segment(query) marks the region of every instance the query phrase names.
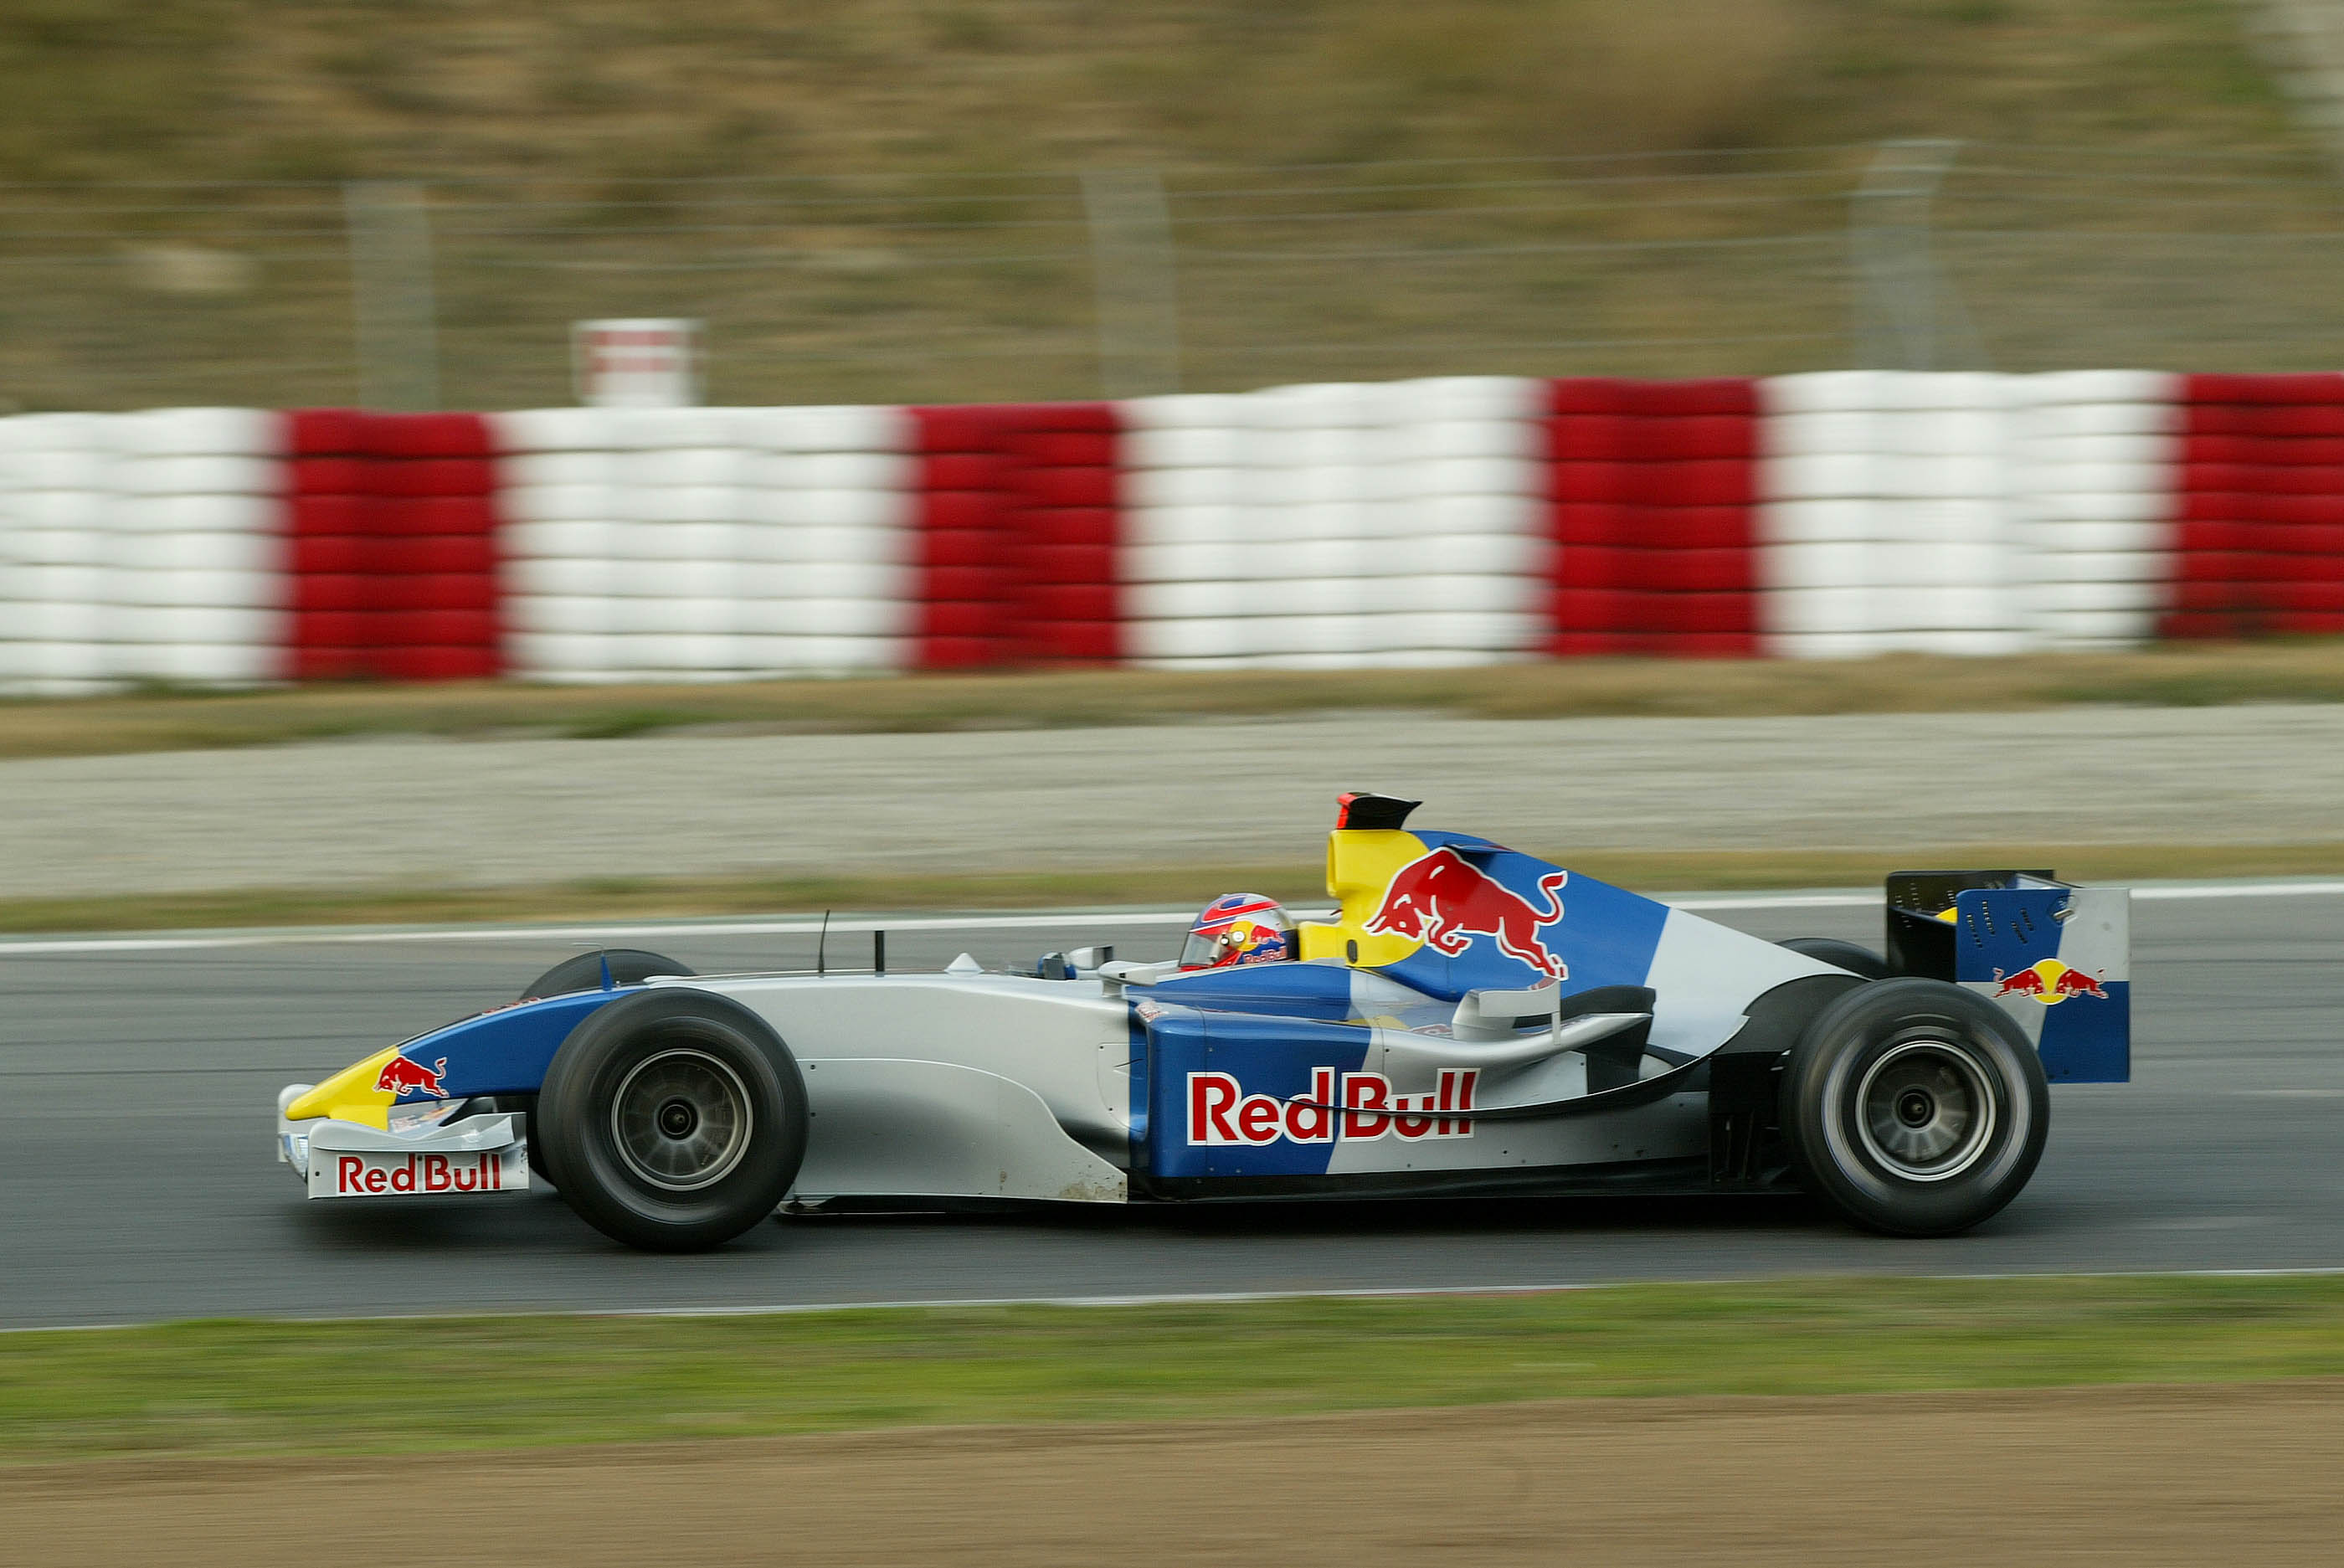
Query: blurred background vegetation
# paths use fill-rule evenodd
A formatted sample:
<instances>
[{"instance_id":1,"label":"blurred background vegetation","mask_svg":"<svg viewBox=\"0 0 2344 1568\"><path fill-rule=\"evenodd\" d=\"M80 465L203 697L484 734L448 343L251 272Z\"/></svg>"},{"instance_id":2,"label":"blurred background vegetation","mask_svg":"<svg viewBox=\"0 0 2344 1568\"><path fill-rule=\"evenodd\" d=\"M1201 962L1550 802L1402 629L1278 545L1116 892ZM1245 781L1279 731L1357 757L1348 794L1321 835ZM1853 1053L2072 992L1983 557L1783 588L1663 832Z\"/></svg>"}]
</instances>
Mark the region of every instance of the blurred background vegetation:
<instances>
[{"instance_id":1,"label":"blurred background vegetation","mask_svg":"<svg viewBox=\"0 0 2344 1568\"><path fill-rule=\"evenodd\" d=\"M1167 191L1184 388L1444 373L1768 374L1852 362L1851 199L1884 139L1958 141L1928 217L1965 363L2014 370L2103 363L2223 369L2328 367L2344 336L2344 213L2329 150L2300 125L2251 48L2238 0L1196 0L1142 7L1090 0L713 0L661 8L626 1L11 0L0 27L0 408L124 408L172 402L340 403L358 395L344 182L414 181L428 200L441 402L490 408L569 401L567 323L591 315L682 315L707 321L712 401L926 400L1096 396L1101 386L1085 169L1151 170Z\"/></svg>"}]
</instances>

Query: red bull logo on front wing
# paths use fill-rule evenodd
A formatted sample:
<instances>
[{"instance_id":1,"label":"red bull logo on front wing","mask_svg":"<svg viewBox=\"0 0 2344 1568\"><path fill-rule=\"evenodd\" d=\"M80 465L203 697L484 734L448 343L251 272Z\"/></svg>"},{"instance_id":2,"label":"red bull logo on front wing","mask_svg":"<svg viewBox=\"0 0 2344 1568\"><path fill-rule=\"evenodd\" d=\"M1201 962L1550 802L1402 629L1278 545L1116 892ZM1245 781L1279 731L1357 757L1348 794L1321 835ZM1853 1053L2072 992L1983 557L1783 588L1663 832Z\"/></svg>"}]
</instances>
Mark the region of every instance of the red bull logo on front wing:
<instances>
[{"instance_id":1,"label":"red bull logo on front wing","mask_svg":"<svg viewBox=\"0 0 2344 1568\"><path fill-rule=\"evenodd\" d=\"M2045 959L2007 976L1999 968L1993 970L1996 996L2024 996L2049 1007L2076 996L2106 999L2110 996L2102 981L2056 959Z\"/></svg>"},{"instance_id":2,"label":"red bull logo on front wing","mask_svg":"<svg viewBox=\"0 0 2344 1568\"><path fill-rule=\"evenodd\" d=\"M444 1098L443 1083L447 1063L445 1057L439 1058L432 1068L400 1056L394 1056L382 1068L375 1086L376 1091L391 1093L395 1098L403 1098L411 1094L419 1094L429 1098Z\"/></svg>"},{"instance_id":3,"label":"red bull logo on front wing","mask_svg":"<svg viewBox=\"0 0 2344 1568\"><path fill-rule=\"evenodd\" d=\"M1365 932L1419 940L1452 957L1465 953L1474 934L1493 936L1503 953L1557 980L1568 976L1568 966L1539 936L1541 928L1561 920L1564 911L1558 895L1569 875L1560 870L1539 878L1536 901L1511 890L1450 847L1442 846L1399 869L1387 887L1377 910L1363 926Z\"/></svg>"}]
</instances>

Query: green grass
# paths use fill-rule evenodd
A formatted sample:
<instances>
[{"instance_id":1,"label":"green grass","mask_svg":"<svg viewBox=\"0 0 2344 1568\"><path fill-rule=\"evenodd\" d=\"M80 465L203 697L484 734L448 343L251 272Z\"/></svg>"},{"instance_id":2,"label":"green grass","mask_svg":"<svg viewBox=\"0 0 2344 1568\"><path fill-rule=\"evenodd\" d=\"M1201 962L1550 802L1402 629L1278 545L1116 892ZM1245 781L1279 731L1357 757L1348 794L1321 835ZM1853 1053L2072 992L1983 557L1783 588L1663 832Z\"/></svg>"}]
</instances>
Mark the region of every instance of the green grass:
<instances>
[{"instance_id":1,"label":"green grass","mask_svg":"<svg viewBox=\"0 0 2344 1568\"><path fill-rule=\"evenodd\" d=\"M2216 1382L2344 1375L2344 1278L1836 1280L1636 1286L1541 1295L1088 1308L1033 1307L875 1310L712 1319L513 1318L315 1324L225 1321L0 1337L0 1460L16 1464L100 1456L364 1452L693 1439L940 1424L1175 1420L1603 1396L1818 1394L2150 1382Z\"/></svg>"}]
</instances>

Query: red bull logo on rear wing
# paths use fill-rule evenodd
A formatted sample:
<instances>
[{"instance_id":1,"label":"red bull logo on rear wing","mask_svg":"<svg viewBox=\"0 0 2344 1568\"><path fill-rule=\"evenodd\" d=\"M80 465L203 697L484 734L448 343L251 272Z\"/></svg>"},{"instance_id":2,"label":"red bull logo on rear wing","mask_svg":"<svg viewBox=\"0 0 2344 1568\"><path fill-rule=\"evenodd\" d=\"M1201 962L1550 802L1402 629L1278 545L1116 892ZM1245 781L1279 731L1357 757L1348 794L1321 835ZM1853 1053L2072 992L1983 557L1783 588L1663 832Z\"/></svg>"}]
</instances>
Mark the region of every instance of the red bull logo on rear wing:
<instances>
[{"instance_id":1,"label":"red bull logo on rear wing","mask_svg":"<svg viewBox=\"0 0 2344 1568\"><path fill-rule=\"evenodd\" d=\"M1950 912L1955 979L2002 1006L2036 1043L2047 1077L2055 1082L2117 1082L2129 1077L2128 890L2076 887L2029 875L2019 885L1966 889L1956 894Z\"/></svg>"},{"instance_id":2,"label":"red bull logo on rear wing","mask_svg":"<svg viewBox=\"0 0 2344 1568\"><path fill-rule=\"evenodd\" d=\"M1997 999L2014 996L2024 996L2049 1007L2076 996L2107 1000L2111 996L2103 981L2050 957L2006 976L1997 967L1992 976L1997 984L1994 994Z\"/></svg>"}]
</instances>

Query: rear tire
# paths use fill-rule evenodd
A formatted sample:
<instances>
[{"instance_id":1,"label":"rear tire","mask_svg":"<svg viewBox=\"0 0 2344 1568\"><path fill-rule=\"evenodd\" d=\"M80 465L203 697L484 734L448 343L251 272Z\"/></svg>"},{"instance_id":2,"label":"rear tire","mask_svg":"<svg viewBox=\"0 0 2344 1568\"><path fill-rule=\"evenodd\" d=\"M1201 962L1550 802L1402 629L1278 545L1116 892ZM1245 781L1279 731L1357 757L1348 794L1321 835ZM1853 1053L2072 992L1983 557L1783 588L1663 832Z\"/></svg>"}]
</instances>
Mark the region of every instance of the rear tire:
<instances>
[{"instance_id":1,"label":"rear tire","mask_svg":"<svg viewBox=\"0 0 2344 1568\"><path fill-rule=\"evenodd\" d=\"M1965 989L1936 980L1907 977L1880 981L1846 991L1816 1016L1790 1053L1782 1087L1781 1121L1800 1174L1809 1188L1862 1227L1898 1236L1939 1236L1965 1231L1997 1212L2022 1190L2039 1160L2049 1129L2047 1084L2036 1051L2006 1012Z\"/></svg>"},{"instance_id":2,"label":"rear tire","mask_svg":"<svg viewBox=\"0 0 2344 1568\"><path fill-rule=\"evenodd\" d=\"M521 991L519 1000L526 1001L601 988L605 961L613 986L637 986L654 976L692 976L695 971L672 959L645 950L613 948L581 954L555 965Z\"/></svg>"},{"instance_id":3,"label":"rear tire","mask_svg":"<svg viewBox=\"0 0 2344 1568\"><path fill-rule=\"evenodd\" d=\"M1894 974L1884 956L1859 944L1834 938L1808 936L1786 939L1776 945L1803 956L1831 964L1871 980L1889 978Z\"/></svg>"},{"instance_id":4,"label":"rear tire","mask_svg":"<svg viewBox=\"0 0 2344 1568\"><path fill-rule=\"evenodd\" d=\"M582 1020L556 1054L546 1074L538 1106L547 1162L561 1196L588 1222L618 1240L655 1251L703 1250L732 1239L774 1211L791 1187L804 1156L810 1118L803 1078L786 1046L754 1013L728 998L683 988L658 988L615 1000Z\"/></svg>"}]
</instances>

